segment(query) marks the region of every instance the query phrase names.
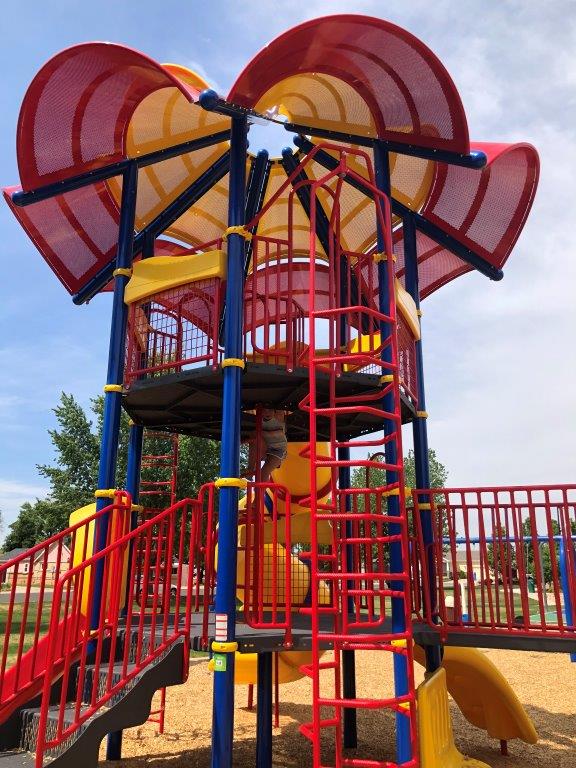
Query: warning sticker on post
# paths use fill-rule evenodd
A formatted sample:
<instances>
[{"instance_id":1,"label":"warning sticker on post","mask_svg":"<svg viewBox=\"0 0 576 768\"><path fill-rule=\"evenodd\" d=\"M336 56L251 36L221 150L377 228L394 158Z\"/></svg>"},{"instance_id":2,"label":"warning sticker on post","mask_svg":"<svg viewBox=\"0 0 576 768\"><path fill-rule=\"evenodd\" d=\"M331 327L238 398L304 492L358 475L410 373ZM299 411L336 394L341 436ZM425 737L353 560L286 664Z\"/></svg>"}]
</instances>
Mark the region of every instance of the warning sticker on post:
<instances>
[{"instance_id":1,"label":"warning sticker on post","mask_svg":"<svg viewBox=\"0 0 576 768\"><path fill-rule=\"evenodd\" d=\"M221 642L225 642L227 639L227 633L228 619L227 614L216 614L215 619L215 640Z\"/></svg>"},{"instance_id":2,"label":"warning sticker on post","mask_svg":"<svg viewBox=\"0 0 576 768\"><path fill-rule=\"evenodd\" d=\"M213 657L214 661L214 672L225 672L227 668L227 655L225 654L215 653Z\"/></svg>"}]
</instances>

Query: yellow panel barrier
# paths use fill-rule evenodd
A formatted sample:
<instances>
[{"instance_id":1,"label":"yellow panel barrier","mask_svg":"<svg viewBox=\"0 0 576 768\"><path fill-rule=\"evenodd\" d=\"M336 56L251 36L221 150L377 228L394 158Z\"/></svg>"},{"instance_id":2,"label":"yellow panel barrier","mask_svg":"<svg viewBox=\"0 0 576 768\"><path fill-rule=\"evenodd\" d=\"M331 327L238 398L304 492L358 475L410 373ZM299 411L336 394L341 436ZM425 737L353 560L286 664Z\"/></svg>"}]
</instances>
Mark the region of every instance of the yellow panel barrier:
<instances>
[{"instance_id":1,"label":"yellow panel barrier","mask_svg":"<svg viewBox=\"0 0 576 768\"><path fill-rule=\"evenodd\" d=\"M232 367L239 367L243 369L246 367L245 361L239 358L224 358L221 362L221 368Z\"/></svg>"},{"instance_id":2,"label":"yellow panel barrier","mask_svg":"<svg viewBox=\"0 0 576 768\"><path fill-rule=\"evenodd\" d=\"M72 568L89 559L93 553L95 526L95 520L77 529L72 550ZM82 579L81 611L84 616L88 616L90 608L88 603L90 591L92 566L85 569ZM91 503L72 512L69 519L69 526L75 526L96 513L96 503ZM128 573L128 563L129 551L127 546L124 556L122 577L123 589L120 599L120 606L124 604ZM120 510L114 509L111 514L109 525L113 532L119 519ZM103 490L94 492L103 497L114 496L115 490ZM110 571L108 578L107 596L109 593L109 588L113 575Z\"/></svg>"},{"instance_id":3,"label":"yellow panel barrier","mask_svg":"<svg viewBox=\"0 0 576 768\"><path fill-rule=\"evenodd\" d=\"M221 249L199 254L176 256L157 256L141 260L134 264L132 276L125 289L124 300L126 304L131 304L169 289L207 279L215 278L226 279L226 255Z\"/></svg>"},{"instance_id":4,"label":"yellow panel barrier","mask_svg":"<svg viewBox=\"0 0 576 768\"><path fill-rule=\"evenodd\" d=\"M537 743L538 735L532 722L510 685L501 673L484 653L474 648L445 647L442 664L445 671L447 688L466 719L473 725L486 731L491 738L504 741L519 739L530 744ZM424 650L415 644L414 649L414 660L425 666Z\"/></svg>"},{"instance_id":5,"label":"yellow panel barrier","mask_svg":"<svg viewBox=\"0 0 576 768\"><path fill-rule=\"evenodd\" d=\"M420 768L491 768L485 763L477 760L464 757L455 747L449 709L445 670L440 668L427 678L417 689L417 708L420 760Z\"/></svg>"},{"instance_id":6,"label":"yellow panel barrier","mask_svg":"<svg viewBox=\"0 0 576 768\"><path fill-rule=\"evenodd\" d=\"M215 482L215 487L217 488L232 487L242 489L246 489L247 487L248 481L244 478L220 477Z\"/></svg>"}]
</instances>

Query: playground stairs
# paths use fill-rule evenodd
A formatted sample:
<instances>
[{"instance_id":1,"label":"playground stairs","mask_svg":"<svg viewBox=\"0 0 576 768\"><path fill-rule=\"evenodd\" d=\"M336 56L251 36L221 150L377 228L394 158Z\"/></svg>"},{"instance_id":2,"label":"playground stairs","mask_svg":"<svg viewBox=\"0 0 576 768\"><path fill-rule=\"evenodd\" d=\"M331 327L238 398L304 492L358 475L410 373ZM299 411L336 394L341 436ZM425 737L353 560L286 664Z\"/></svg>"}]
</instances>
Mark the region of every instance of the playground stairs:
<instances>
[{"instance_id":1,"label":"playground stairs","mask_svg":"<svg viewBox=\"0 0 576 768\"><path fill-rule=\"evenodd\" d=\"M139 495L144 508L143 515L149 517L165 509L176 502L179 435L149 430L145 430L141 468L140 491Z\"/></svg>"},{"instance_id":2,"label":"playground stairs","mask_svg":"<svg viewBox=\"0 0 576 768\"><path fill-rule=\"evenodd\" d=\"M68 528L0 566L0 576L6 580L11 599L3 625L3 641L0 646L0 766L97 765L100 743L106 734L144 723L150 717L154 692L183 682L187 679L192 614L199 609L194 596L193 569L184 564L185 554L195 563L202 548L202 521L206 519L200 500L184 499L131 530L133 506L128 493L117 491L110 505L99 511L91 511ZM39 585L33 584L31 564L57 551L57 569L47 589L46 573ZM144 566L138 581L136 552L141 552ZM94 553L93 542L99 536L106 546ZM176 594L169 599L165 584L171 583Z\"/></svg>"},{"instance_id":3,"label":"playground stairs","mask_svg":"<svg viewBox=\"0 0 576 768\"><path fill-rule=\"evenodd\" d=\"M335 305L315 307L314 280L310 283L310 388L300 407L309 412L310 426L311 505L311 547L312 607L300 611L310 613L312 632L312 662L301 669L312 681L312 722L301 725L300 732L312 742L314 767L391 768L417 766L416 723L416 692L413 678L411 604L408 552L408 525L404 497L401 433L401 408L392 260L378 254L344 253L340 248L338 189L347 173L345 157L334 171L338 175L332 213L322 214L317 186L311 185L312 218L329 214L328 245L335 268ZM389 760L394 744L383 755L379 745L357 746L350 718L363 717L369 709L371 717L394 718L396 727L396 762ZM383 374L379 393L339 396L335 380L344 370L372 365ZM372 664L374 651L391 656L395 684L376 673L369 689L357 691L350 665L369 652ZM376 463L384 479L378 489L351 487L351 469L364 470L371 461L354 459L349 449L370 447L381 446L383 460ZM346 435L344 420L352 412L379 415L382 433L352 442ZM386 198L376 188L370 163L366 158L368 182L374 193L374 211L385 243L381 250L391 254L390 221ZM377 275L385 296L381 313L359 305L357 286ZM331 470L330 496L318 499L317 468ZM315 380L319 370L328 372L331 382L328 402L316 394ZM320 419L329 420L331 439L325 456L316 439ZM315 337L327 329L331 347L327 354L315 354ZM320 528L330 522L333 540L330 547L320 546ZM323 585L329 584L330 602L320 604L319 595ZM334 654L322 655L322 649L332 644Z\"/></svg>"},{"instance_id":4,"label":"playground stairs","mask_svg":"<svg viewBox=\"0 0 576 768\"><path fill-rule=\"evenodd\" d=\"M185 642L181 638L154 661L141 670L102 707L70 736L44 753L44 763L59 768L97 764L101 740L110 732L143 724L150 717L153 694L162 688L183 683L187 676ZM90 707L95 686L97 695L101 695L108 685L121 682L124 672L130 673L136 666L137 633L120 632L114 664L104 653L98 664L86 664L84 668L81 701L74 692L79 682L79 662L75 664L70 679L70 700L64 703L56 703L60 697L60 680L54 683L55 690L51 698L56 702L49 707L44 733L47 740L54 739L60 726L65 730L72 727L78 716ZM36 753L41 717L40 700L34 699L12 715L8 722L0 726L1 747L5 751L0 754L0 768L37 767ZM141 636L141 651L146 655L150 647L151 628ZM127 668L123 661L125 642L129 644Z\"/></svg>"},{"instance_id":5,"label":"playground stairs","mask_svg":"<svg viewBox=\"0 0 576 768\"><path fill-rule=\"evenodd\" d=\"M142 458L139 496L142 503L141 521L152 518L164 509L175 504L177 491L179 435L145 429L143 439L143 453ZM157 724L159 734L164 732L166 704L166 691L163 687L158 694L158 705L150 714L149 721ZM137 575L139 585L142 580L142 570L144 566L144 558L140 549L135 556L138 558ZM166 595L172 594L171 573L167 585L162 586Z\"/></svg>"}]
</instances>

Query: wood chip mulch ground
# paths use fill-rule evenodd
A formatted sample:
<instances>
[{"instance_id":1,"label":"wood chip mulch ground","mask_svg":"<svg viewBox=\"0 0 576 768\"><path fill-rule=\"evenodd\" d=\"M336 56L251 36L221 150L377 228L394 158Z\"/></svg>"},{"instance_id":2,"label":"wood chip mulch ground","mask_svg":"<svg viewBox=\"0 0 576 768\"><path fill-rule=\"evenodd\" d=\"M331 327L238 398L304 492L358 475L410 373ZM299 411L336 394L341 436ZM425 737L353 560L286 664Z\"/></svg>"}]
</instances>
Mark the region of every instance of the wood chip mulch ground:
<instances>
[{"instance_id":1,"label":"wood chip mulch ground","mask_svg":"<svg viewBox=\"0 0 576 768\"><path fill-rule=\"evenodd\" d=\"M576 667L566 655L489 650L485 652L508 679L533 721L540 736L538 745L528 745L516 740L509 744L510 757L501 757L497 743L465 720L453 703L452 710L456 744L462 753L485 762L493 768L576 768ZM148 724L125 732L122 767L130 768L208 768L210 761L212 675L203 659L192 659L189 680L185 685L168 689L165 733L161 737L155 734L156 725ZM309 743L298 732L299 724L310 720L310 681L305 679L281 687L281 707L280 728L274 732L274 768L302 768L311 764ZM234 765L238 768L253 768L255 749L255 712L247 709L247 687L237 689ZM359 738L372 758L392 759L393 719L362 711L359 715ZM383 682L382 694L390 693L391 667L386 653L365 653L357 663L358 694L373 689L379 675ZM416 670L417 683L423 678L419 666ZM117 764L103 762L110 768Z\"/></svg>"}]
</instances>

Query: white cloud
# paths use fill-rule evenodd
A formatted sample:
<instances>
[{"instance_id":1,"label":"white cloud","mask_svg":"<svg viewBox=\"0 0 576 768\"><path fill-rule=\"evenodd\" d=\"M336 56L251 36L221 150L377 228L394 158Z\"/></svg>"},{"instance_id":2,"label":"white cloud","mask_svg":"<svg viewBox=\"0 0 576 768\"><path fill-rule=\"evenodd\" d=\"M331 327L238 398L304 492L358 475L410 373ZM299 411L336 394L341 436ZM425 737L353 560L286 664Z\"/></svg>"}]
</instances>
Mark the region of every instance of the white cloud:
<instances>
[{"instance_id":1,"label":"white cloud","mask_svg":"<svg viewBox=\"0 0 576 768\"><path fill-rule=\"evenodd\" d=\"M48 494L48 486L37 483L31 483L21 482L0 477L0 509L5 526L6 526L16 517L20 507L25 502L34 502L36 498L42 498Z\"/></svg>"}]
</instances>

